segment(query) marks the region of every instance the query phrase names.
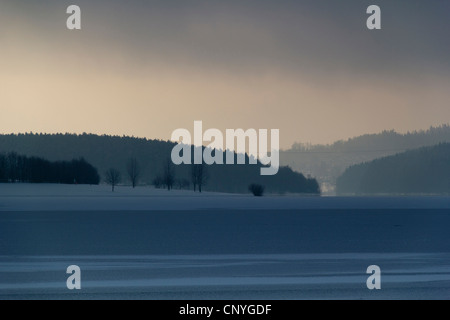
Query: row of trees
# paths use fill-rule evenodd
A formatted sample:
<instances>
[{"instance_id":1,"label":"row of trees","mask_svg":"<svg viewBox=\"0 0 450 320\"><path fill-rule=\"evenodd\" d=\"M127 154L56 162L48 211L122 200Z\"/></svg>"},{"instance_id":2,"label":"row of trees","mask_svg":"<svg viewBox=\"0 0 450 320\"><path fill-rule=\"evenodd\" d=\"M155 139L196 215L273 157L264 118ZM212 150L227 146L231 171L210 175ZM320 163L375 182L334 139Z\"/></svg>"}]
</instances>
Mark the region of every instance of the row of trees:
<instances>
[{"instance_id":1,"label":"row of trees","mask_svg":"<svg viewBox=\"0 0 450 320\"><path fill-rule=\"evenodd\" d=\"M99 184L100 178L96 168L82 158L69 161L61 161L53 162L37 157L28 157L13 152L6 154L0 154L0 182L13 183L17 182L38 183L84 184Z\"/></svg>"},{"instance_id":2,"label":"row of trees","mask_svg":"<svg viewBox=\"0 0 450 320\"><path fill-rule=\"evenodd\" d=\"M192 185L195 193L197 190L201 193L209 178L209 173L205 164L197 164L191 165L190 182L187 178L181 179L176 179L176 171L174 165L169 158L164 165L163 175L159 175L154 179L153 184L156 188L167 188L169 191L175 187L173 186L178 186L179 189L188 189Z\"/></svg>"},{"instance_id":3,"label":"row of trees","mask_svg":"<svg viewBox=\"0 0 450 320\"><path fill-rule=\"evenodd\" d=\"M205 164L197 164L191 165L191 180L183 179L176 179L176 170L169 158L164 165L163 175L158 176L154 179L153 184L157 189L167 188L169 191L175 188L181 189L189 189L192 185L195 193L197 190L201 193L209 178L209 173ZM133 188L134 188L138 185L141 174L141 168L136 158L130 158L127 164L127 174ZM112 190L114 193L115 188L121 181L121 175L119 170L112 168L105 173L105 182L112 186ZM251 184L248 189L254 196L259 197L263 196L265 187L259 184Z\"/></svg>"},{"instance_id":4,"label":"row of trees","mask_svg":"<svg viewBox=\"0 0 450 320\"><path fill-rule=\"evenodd\" d=\"M138 185L141 177L142 171L139 163L136 158L130 158L127 163L127 174L130 181L133 189ZM121 174L119 170L111 168L106 171L105 176L105 182L112 186L112 190L114 193L115 188L121 181Z\"/></svg>"},{"instance_id":5,"label":"row of trees","mask_svg":"<svg viewBox=\"0 0 450 320\"><path fill-rule=\"evenodd\" d=\"M189 189L192 185L195 193L197 190L201 193L209 178L209 173L205 164L201 164L195 165L191 165L191 169L190 180L183 178L177 178L177 174L174 165L170 159L168 159L163 166L162 174L157 176L153 181L153 185L157 188L167 188L169 191L175 188L182 189ZM133 188L135 188L139 183L142 172L140 164L136 158L130 158L127 163L127 174ZM120 171L114 168L110 168L105 173L105 182L111 186L113 193L116 186L121 183L122 180Z\"/></svg>"}]
</instances>

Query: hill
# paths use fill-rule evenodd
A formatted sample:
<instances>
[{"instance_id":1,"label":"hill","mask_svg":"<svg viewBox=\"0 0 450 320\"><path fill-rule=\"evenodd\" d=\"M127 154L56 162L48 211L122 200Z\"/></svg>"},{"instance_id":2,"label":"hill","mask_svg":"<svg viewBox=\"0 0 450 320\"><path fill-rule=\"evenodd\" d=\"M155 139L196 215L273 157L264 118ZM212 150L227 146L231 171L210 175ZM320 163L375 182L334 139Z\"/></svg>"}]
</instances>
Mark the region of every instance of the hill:
<instances>
[{"instance_id":1,"label":"hill","mask_svg":"<svg viewBox=\"0 0 450 320\"><path fill-rule=\"evenodd\" d=\"M426 147L379 159L348 168L342 176L337 179L337 190L338 194L450 194L450 142L431 147Z\"/></svg>"},{"instance_id":2,"label":"hill","mask_svg":"<svg viewBox=\"0 0 450 320\"><path fill-rule=\"evenodd\" d=\"M152 184L157 177L164 174L164 168L175 144L172 142L137 138L87 134L78 135L74 134L20 134L0 135L0 153L16 152L23 155L43 158L52 161L59 161L83 158L97 168L104 179L104 173L110 168L114 168L120 171L123 179L127 183L127 164L130 158L136 158L142 170L141 184ZM248 193L248 186L252 183L259 183L265 185L267 193L305 193L316 194L320 193L319 185L315 179L305 178L302 174L298 173L287 167L282 167L276 176L260 176L261 163L257 165L214 165L207 168L209 178L207 183L204 187L205 191L241 193ZM183 165L174 167L176 181L191 181L191 166Z\"/></svg>"},{"instance_id":3,"label":"hill","mask_svg":"<svg viewBox=\"0 0 450 320\"><path fill-rule=\"evenodd\" d=\"M338 141L330 145L326 145L296 144L290 149L280 153L281 164L289 166L295 170L316 177L323 185L323 191L333 193L336 183L336 179L349 167L353 165L400 153L408 150L415 149L427 146L431 146L446 142L450 142L450 125L444 125L439 127L432 127L428 130L424 131L417 131L401 134L394 131L387 131L377 134L370 134L357 137L344 141Z\"/></svg>"}]
</instances>

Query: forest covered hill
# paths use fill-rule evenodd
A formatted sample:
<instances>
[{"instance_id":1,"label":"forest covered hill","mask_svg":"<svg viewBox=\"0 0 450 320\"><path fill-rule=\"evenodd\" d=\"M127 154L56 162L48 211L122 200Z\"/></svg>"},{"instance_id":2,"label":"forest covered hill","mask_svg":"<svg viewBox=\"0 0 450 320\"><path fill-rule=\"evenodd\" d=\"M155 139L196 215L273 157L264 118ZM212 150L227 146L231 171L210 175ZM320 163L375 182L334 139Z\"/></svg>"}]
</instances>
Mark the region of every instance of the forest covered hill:
<instances>
[{"instance_id":1,"label":"forest covered hill","mask_svg":"<svg viewBox=\"0 0 450 320\"><path fill-rule=\"evenodd\" d=\"M337 181L337 190L338 194L427 194L450 194L450 143L445 143L434 146L421 148L350 167L345 172Z\"/></svg>"},{"instance_id":2,"label":"forest covered hill","mask_svg":"<svg viewBox=\"0 0 450 320\"><path fill-rule=\"evenodd\" d=\"M423 147L436 145L440 143L450 142L450 125L443 125L438 127L433 127L424 131L417 131L401 134L394 131L387 131L377 134L369 134L349 139L345 141L341 140L329 145L294 144L292 148L281 152L280 159L282 165L289 166L295 170L314 177L320 181L323 187L323 191L327 192L327 188L332 193L336 184L336 179L349 167L353 165L400 153L409 150Z\"/></svg>"},{"instance_id":3,"label":"forest covered hill","mask_svg":"<svg viewBox=\"0 0 450 320\"><path fill-rule=\"evenodd\" d=\"M8 153L13 152L30 157L38 157L52 161L68 161L75 159L83 158L97 169L104 181L105 172L111 168L117 169L121 174L123 183L130 183L127 179L127 163L134 158L139 164L142 174L140 184L151 184L163 174L172 150L175 144L167 141L142 139L142 138L112 136L88 134L29 134L18 134L0 135L0 153ZM315 179L307 178L287 167L282 167L276 176L260 176L261 163L257 165L215 165L207 167L208 175L208 180L203 189L207 191L242 193L247 193L250 184L263 184L267 193L297 193L320 194L319 184ZM191 166L181 165L173 168L176 181L174 186L185 186L191 179Z\"/></svg>"}]
</instances>

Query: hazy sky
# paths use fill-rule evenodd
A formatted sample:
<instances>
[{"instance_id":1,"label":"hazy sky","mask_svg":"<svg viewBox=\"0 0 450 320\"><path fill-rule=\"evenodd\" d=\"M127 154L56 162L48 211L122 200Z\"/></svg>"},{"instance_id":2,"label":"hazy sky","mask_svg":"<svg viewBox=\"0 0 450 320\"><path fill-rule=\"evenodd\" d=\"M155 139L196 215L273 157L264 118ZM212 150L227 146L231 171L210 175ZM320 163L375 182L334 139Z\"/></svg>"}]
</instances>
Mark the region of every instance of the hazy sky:
<instances>
[{"instance_id":1,"label":"hazy sky","mask_svg":"<svg viewBox=\"0 0 450 320\"><path fill-rule=\"evenodd\" d=\"M296 141L322 143L387 129L402 131L418 129L450 122L450 1L434 0L340 0L203 0L133 0L127 1L107 0L56 0L50 1L0 0L0 132L89 132L169 139L173 130L180 128L192 129L194 120L203 120L205 128L254 128L281 129L281 147L286 148ZM71 4L80 5L82 12L82 31L66 30L66 8ZM366 8L377 3L382 9L382 30L370 31L366 28Z\"/></svg>"}]
</instances>

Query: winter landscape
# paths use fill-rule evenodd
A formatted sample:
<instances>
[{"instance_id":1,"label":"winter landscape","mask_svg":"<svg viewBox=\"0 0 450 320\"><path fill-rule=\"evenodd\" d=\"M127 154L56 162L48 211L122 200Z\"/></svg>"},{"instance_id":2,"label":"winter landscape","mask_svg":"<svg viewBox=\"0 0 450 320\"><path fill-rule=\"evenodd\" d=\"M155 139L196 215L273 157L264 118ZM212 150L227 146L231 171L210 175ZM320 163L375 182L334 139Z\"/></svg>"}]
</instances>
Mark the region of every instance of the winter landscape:
<instances>
[{"instance_id":1,"label":"winter landscape","mask_svg":"<svg viewBox=\"0 0 450 320\"><path fill-rule=\"evenodd\" d=\"M0 0L0 300L60 299L247 300L334 299L450 299L450 41L450 1L399 0L355 1L316 0L138 1L105 0L49 1Z\"/></svg>"},{"instance_id":2,"label":"winter landscape","mask_svg":"<svg viewBox=\"0 0 450 320\"><path fill-rule=\"evenodd\" d=\"M113 195L108 186L15 185L10 188L0 184L0 299L305 299L449 299L450 285L450 199L446 197L318 197L278 196L259 198L250 196L206 193L194 196L188 191L179 191L169 195L164 191L147 188L119 188ZM76 292L67 290L66 267L78 264L82 273L82 289ZM380 265L382 290L368 291L366 270L371 265Z\"/></svg>"}]
</instances>

